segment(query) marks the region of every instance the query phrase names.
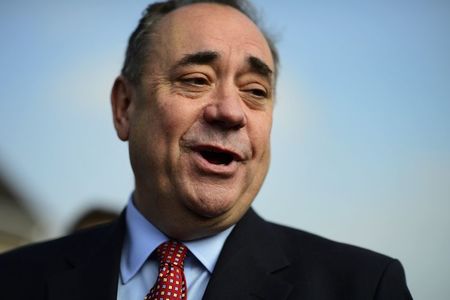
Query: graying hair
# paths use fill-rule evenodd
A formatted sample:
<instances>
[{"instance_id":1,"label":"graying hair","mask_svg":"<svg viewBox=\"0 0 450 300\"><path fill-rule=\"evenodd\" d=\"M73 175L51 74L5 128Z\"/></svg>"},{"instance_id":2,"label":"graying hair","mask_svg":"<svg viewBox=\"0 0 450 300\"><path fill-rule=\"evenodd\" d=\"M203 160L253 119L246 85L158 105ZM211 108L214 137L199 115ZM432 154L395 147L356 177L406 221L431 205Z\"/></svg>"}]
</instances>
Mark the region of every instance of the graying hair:
<instances>
[{"instance_id":1,"label":"graying hair","mask_svg":"<svg viewBox=\"0 0 450 300\"><path fill-rule=\"evenodd\" d=\"M147 58L151 45L151 35L155 29L157 22L163 17L178 8L196 3L215 3L230 6L236 9L244 14L258 26L266 39L269 45L275 65L275 76L277 73L279 61L277 50L273 41L258 24L255 10L251 3L245 0L171 0L167 1L150 4L144 11L138 25L129 38L124 64L121 71L122 76L132 83L138 85L143 75L144 69L147 62Z\"/></svg>"}]
</instances>

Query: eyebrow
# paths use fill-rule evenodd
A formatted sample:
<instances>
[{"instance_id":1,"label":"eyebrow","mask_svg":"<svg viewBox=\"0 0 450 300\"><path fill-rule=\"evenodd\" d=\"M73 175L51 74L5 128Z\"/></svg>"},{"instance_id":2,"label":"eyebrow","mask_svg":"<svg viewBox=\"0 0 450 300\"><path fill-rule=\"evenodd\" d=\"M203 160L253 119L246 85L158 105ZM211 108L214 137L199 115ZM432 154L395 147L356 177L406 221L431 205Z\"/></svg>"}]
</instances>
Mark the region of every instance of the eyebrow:
<instances>
[{"instance_id":1,"label":"eyebrow","mask_svg":"<svg viewBox=\"0 0 450 300\"><path fill-rule=\"evenodd\" d=\"M212 63L217 60L220 56L219 52L213 51L201 51L194 53L185 55L174 65L173 69L176 69L178 67L190 65L207 65ZM254 72L268 79L270 83L272 80L272 76L273 72L267 64L260 59L254 56L248 56L247 61L250 71Z\"/></svg>"},{"instance_id":2,"label":"eyebrow","mask_svg":"<svg viewBox=\"0 0 450 300\"><path fill-rule=\"evenodd\" d=\"M258 74L267 78L268 78L270 82L271 76L273 73L269 66L260 59L254 56L250 56L246 59L250 67L250 70Z\"/></svg>"},{"instance_id":3,"label":"eyebrow","mask_svg":"<svg viewBox=\"0 0 450 300\"><path fill-rule=\"evenodd\" d=\"M180 66L193 65L206 65L211 63L219 58L219 53L214 51L202 51L195 53L191 54L187 54L180 60L175 64L176 67Z\"/></svg>"}]
</instances>

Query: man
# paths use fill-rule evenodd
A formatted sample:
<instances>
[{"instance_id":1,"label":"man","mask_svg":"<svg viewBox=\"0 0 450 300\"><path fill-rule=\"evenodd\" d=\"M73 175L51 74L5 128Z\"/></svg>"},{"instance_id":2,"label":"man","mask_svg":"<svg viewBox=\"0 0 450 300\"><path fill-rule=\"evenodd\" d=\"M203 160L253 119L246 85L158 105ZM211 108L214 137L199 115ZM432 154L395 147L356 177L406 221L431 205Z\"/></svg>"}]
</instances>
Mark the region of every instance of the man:
<instances>
[{"instance_id":1,"label":"man","mask_svg":"<svg viewBox=\"0 0 450 300\"><path fill-rule=\"evenodd\" d=\"M239 1L169 1L150 6L130 39L122 73L116 80L111 93L114 124L119 138L129 143L130 158L135 178L135 190L124 212L117 222L60 239L16 250L0 258L0 278L2 299L309 299L411 299L400 263L394 259L362 249L334 242L300 231L265 222L250 207L267 173L270 157L270 137L277 66L277 57L275 47L250 18Z\"/></svg>"}]
</instances>

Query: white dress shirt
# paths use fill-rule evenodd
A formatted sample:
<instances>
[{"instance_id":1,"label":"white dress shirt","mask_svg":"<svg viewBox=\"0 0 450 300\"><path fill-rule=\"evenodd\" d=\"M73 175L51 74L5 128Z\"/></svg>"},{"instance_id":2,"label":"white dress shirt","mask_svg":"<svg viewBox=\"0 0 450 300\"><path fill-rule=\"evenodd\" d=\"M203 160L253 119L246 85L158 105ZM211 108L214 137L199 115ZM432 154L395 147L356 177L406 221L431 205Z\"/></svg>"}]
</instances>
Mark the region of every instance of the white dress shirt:
<instances>
[{"instance_id":1,"label":"white dress shirt","mask_svg":"<svg viewBox=\"0 0 450 300\"><path fill-rule=\"evenodd\" d=\"M159 245L169 239L166 235L161 232L146 219L137 209L133 203L131 196L126 209L126 232L121 256L117 298L119 300L142 300L152 287L156 281L159 268L159 262L154 251ZM184 269L187 286L187 300L201 300L213 270L226 239L230 233L233 227L228 228L228 229L210 237L193 241L183 242L189 250L184 265Z\"/></svg>"}]
</instances>

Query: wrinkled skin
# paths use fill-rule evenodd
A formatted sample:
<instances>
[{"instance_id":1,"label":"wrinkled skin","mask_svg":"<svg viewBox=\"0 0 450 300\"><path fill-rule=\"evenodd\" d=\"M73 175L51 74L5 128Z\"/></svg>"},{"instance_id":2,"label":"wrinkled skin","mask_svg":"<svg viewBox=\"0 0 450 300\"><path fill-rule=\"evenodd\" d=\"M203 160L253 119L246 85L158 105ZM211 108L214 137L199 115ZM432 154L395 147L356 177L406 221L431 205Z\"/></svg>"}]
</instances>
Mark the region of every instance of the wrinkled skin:
<instances>
[{"instance_id":1,"label":"wrinkled skin","mask_svg":"<svg viewBox=\"0 0 450 300\"><path fill-rule=\"evenodd\" d=\"M112 102L114 122L119 138L129 142L130 158L135 177L135 186L134 200L137 207L153 224L170 237L182 240L190 240L214 234L236 223L248 209L259 190L267 173L270 159L270 136L272 121L274 82L274 63L267 41L254 23L239 11L223 5L202 3L189 5L175 10L161 19L152 38L153 44L141 83L137 85L130 84L124 77L117 78L112 91Z\"/></svg>"}]
</instances>

